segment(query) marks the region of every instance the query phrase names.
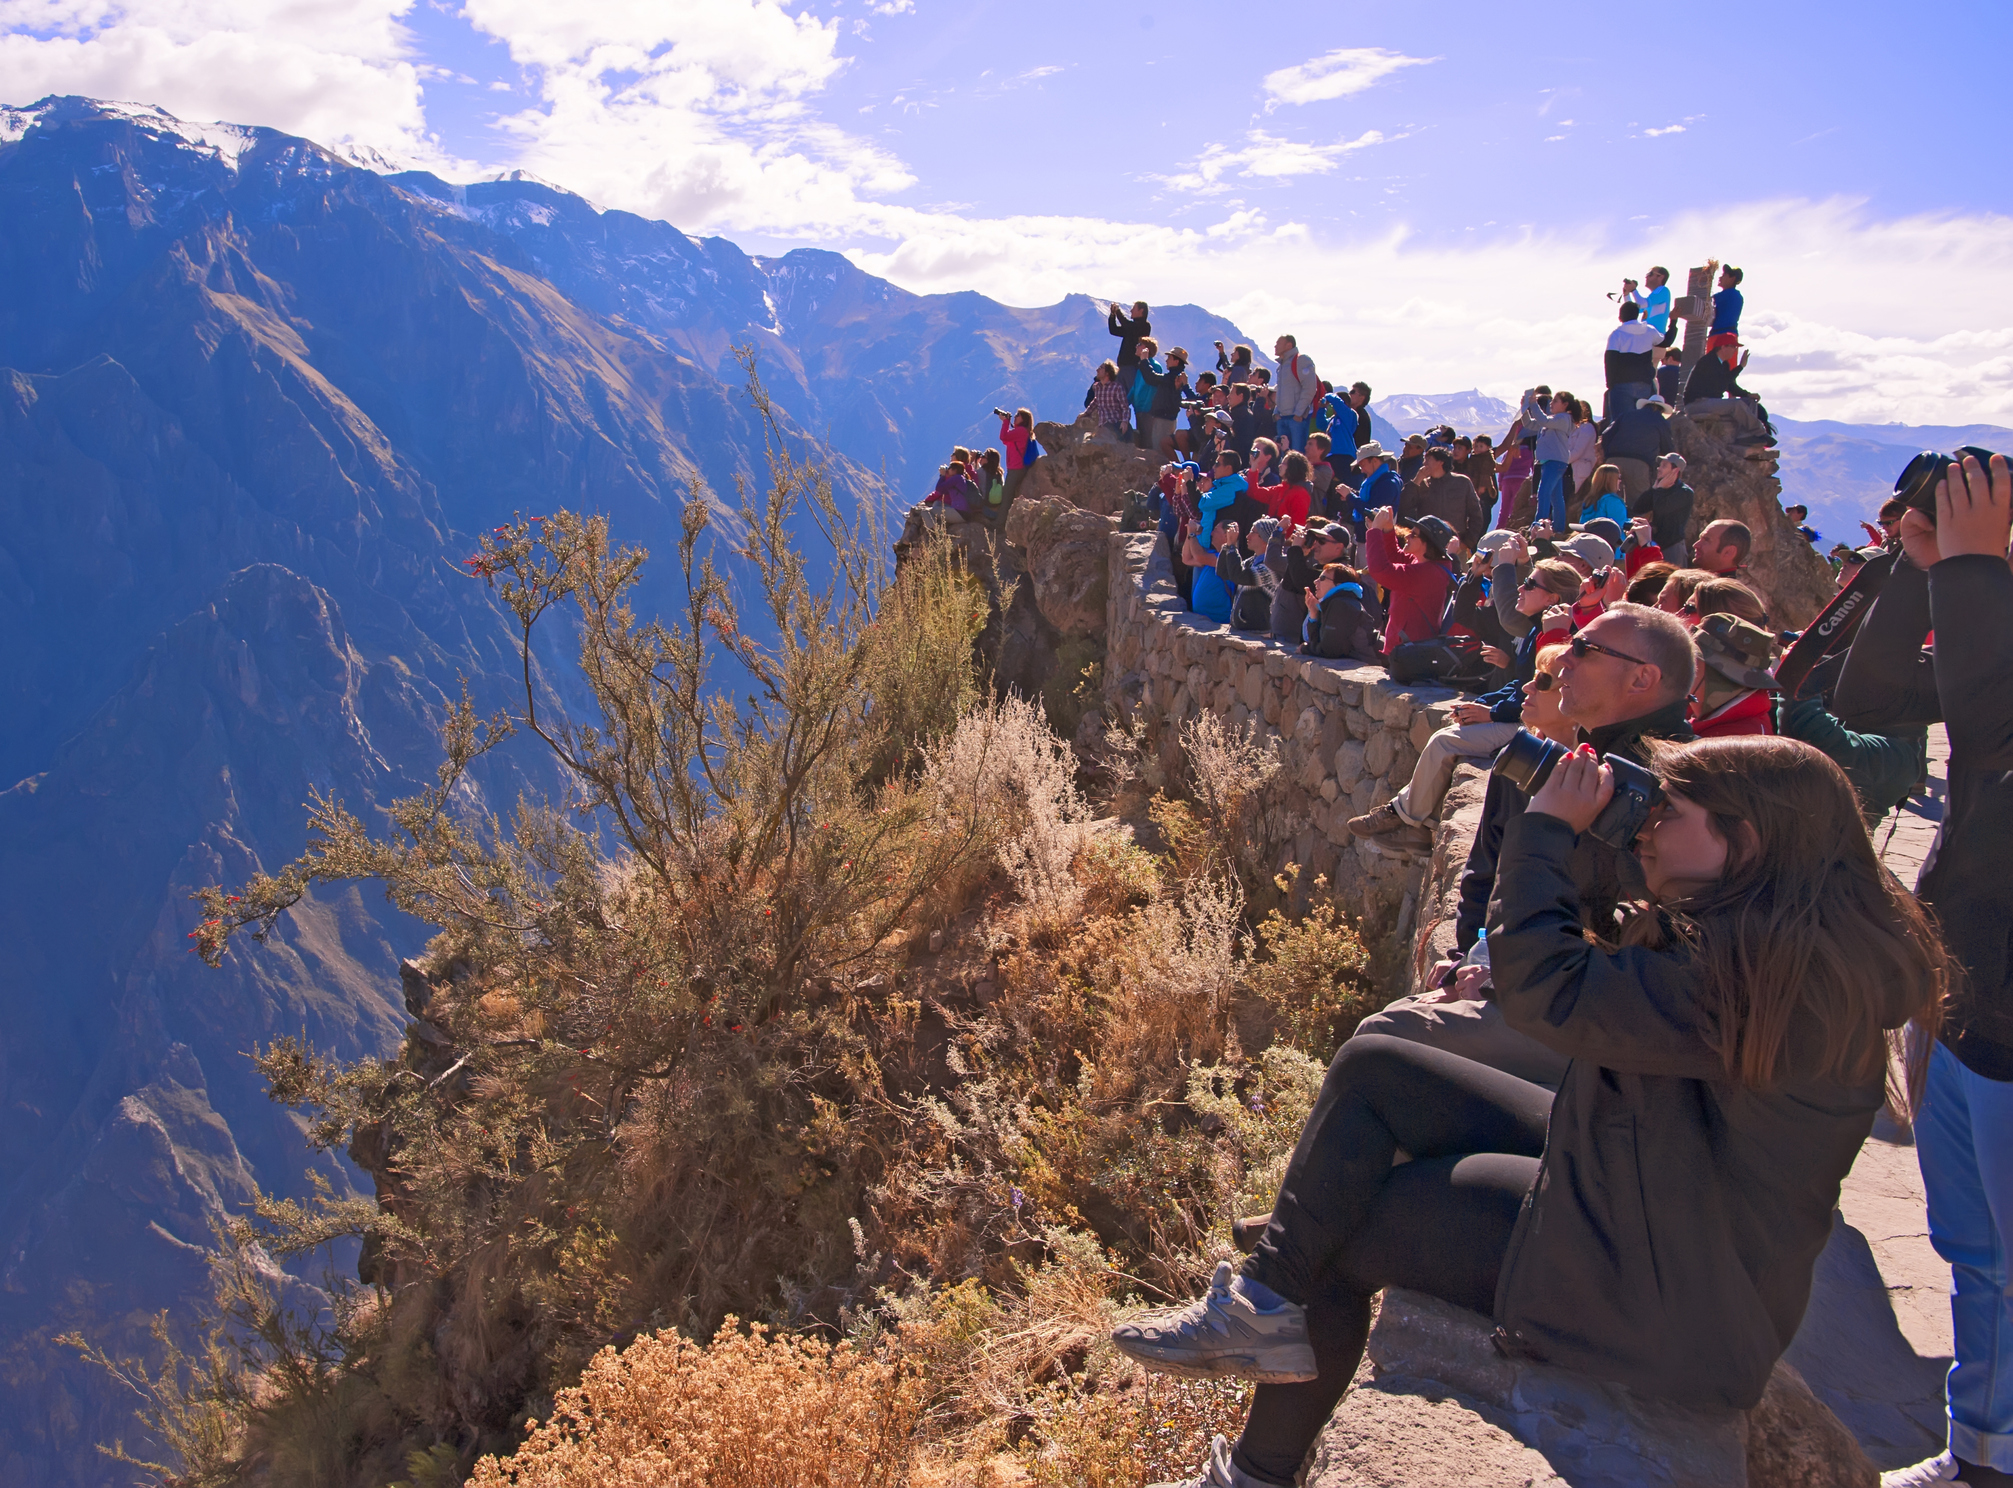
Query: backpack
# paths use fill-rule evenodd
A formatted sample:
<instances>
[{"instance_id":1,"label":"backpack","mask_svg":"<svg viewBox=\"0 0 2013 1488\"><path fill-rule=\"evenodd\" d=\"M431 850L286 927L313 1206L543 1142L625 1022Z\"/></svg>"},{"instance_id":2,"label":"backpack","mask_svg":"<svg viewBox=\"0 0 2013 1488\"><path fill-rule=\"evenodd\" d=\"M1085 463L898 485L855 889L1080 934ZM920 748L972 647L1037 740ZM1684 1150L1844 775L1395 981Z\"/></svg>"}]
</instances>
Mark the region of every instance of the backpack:
<instances>
[{"instance_id":1,"label":"backpack","mask_svg":"<svg viewBox=\"0 0 2013 1488\"><path fill-rule=\"evenodd\" d=\"M1391 680L1401 683L1439 682L1458 685L1465 681L1480 682L1491 670L1481 656L1481 641L1469 635L1448 635L1425 641L1409 642L1398 647L1386 660Z\"/></svg>"},{"instance_id":2,"label":"backpack","mask_svg":"<svg viewBox=\"0 0 2013 1488\"><path fill-rule=\"evenodd\" d=\"M1152 511L1150 495L1137 491L1124 492L1123 505L1118 530L1125 533L1143 533L1154 529L1157 525L1157 519Z\"/></svg>"},{"instance_id":3,"label":"backpack","mask_svg":"<svg viewBox=\"0 0 2013 1488\"><path fill-rule=\"evenodd\" d=\"M1260 585L1242 585L1237 588L1233 601L1229 624L1233 630L1254 631L1271 631L1271 594Z\"/></svg>"}]
</instances>

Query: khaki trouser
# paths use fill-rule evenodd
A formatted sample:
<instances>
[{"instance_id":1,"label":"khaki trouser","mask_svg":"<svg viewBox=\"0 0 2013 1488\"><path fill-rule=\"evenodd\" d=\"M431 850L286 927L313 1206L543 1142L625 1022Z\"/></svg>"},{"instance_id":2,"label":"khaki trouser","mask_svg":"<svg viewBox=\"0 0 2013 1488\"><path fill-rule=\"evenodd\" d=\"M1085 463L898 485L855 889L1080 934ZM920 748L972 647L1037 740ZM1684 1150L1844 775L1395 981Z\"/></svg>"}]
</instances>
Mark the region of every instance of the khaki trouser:
<instances>
[{"instance_id":1,"label":"khaki trouser","mask_svg":"<svg viewBox=\"0 0 2013 1488\"><path fill-rule=\"evenodd\" d=\"M1519 731L1516 724L1485 722L1450 725L1435 732L1429 739L1407 784L1393 802L1398 815L1413 825L1422 825L1437 814L1458 760L1492 757Z\"/></svg>"},{"instance_id":2,"label":"khaki trouser","mask_svg":"<svg viewBox=\"0 0 2013 1488\"><path fill-rule=\"evenodd\" d=\"M1509 1026L1494 1001L1425 1001L1418 997L1406 997L1366 1019L1357 1028L1356 1035L1377 1034L1406 1039L1484 1064L1516 1077L1557 1090L1570 1060Z\"/></svg>"}]
</instances>

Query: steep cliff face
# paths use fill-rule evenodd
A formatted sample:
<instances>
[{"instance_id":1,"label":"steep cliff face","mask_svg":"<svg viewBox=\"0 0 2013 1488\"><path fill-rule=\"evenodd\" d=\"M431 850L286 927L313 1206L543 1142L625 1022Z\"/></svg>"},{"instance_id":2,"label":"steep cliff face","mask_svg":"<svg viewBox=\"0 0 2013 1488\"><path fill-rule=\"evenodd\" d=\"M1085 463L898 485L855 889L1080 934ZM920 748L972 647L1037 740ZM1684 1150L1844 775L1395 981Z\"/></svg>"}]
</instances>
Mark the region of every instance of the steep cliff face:
<instances>
[{"instance_id":1,"label":"steep cliff face","mask_svg":"<svg viewBox=\"0 0 2013 1488\"><path fill-rule=\"evenodd\" d=\"M301 849L309 790L330 790L365 816L432 778L435 722L464 679L486 709L506 701L516 666L509 625L487 589L456 567L483 526L562 504L608 513L622 538L664 550L699 476L724 493L760 453L744 398L706 371L582 308L541 278L506 238L272 131L191 132L160 116L70 102L13 115L0 152L0 679L0 926L10 950L0 989L0 1360L0 1481L64 1485L114 1481L93 1444L131 1431L129 1399L67 1363L49 1339L72 1326L117 1349L164 1306L184 1311L205 1291L209 1225L259 1185L299 1193L310 1164L347 1191L355 1170L309 1154L291 1120L270 1104L245 1056L253 1044L300 1032L349 1057L397 1042L397 959L420 948L419 930L361 894L319 902L272 943L207 974L186 950L193 888L276 866ZM499 758L478 784L502 804L554 783L530 757Z\"/></svg>"}]
</instances>

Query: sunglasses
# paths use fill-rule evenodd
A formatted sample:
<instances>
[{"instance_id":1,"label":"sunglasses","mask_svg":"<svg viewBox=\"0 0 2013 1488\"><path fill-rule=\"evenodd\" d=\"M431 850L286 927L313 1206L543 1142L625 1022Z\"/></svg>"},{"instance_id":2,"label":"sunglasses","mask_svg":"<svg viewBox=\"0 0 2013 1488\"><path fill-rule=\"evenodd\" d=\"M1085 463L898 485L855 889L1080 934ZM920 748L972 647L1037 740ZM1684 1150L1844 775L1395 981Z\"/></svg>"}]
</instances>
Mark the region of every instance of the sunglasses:
<instances>
[{"instance_id":1,"label":"sunglasses","mask_svg":"<svg viewBox=\"0 0 2013 1488\"><path fill-rule=\"evenodd\" d=\"M1533 575L1525 579L1520 586L1520 591L1527 591L1547 588L1539 577Z\"/></svg>"},{"instance_id":2,"label":"sunglasses","mask_svg":"<svg viewBox=\"0 0 2013 1488\"><path fill-rule=\"evenodd\" d=\"M1533 677L1529 685L1534 690L1540 692L1550 691L1558 685L1559 679L1553 673L1540 672Z\"/></svg>"},{"instance_id":3,"label":"sunglasses","mask_svg":"<svg viewBox=\"0 0 2013 1488\"><path fill-rule=\"evenodd\" d=\"M1699 608L1696 602L1692 601L1687 601L1681 606L1680 613L1684 614L1695 615L1699 613Z\"/></svg>"},{"instance_id":4,"label":"sunglasses","mask_svg":"<svg viewBox=\"0 0 2013 1488\"><path fill-rule=\"evenodd\" d=\"M1591 653L1597 653L1637 665L1654 665L1644 660L1588 640L1580 636L1575 636L1569 643L1569 650L1574 658L1583 660Z\"/></svg>"}]
</instances>

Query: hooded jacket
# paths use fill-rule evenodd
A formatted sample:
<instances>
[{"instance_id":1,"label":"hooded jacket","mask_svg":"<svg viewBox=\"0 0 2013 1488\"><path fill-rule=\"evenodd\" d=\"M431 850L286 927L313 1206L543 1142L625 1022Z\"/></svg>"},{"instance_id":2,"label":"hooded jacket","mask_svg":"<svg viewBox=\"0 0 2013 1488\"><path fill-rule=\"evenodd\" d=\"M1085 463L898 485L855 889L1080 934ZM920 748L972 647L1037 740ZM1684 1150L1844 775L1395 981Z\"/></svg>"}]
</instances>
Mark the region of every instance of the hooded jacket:
<instances>
[{"instance_id":1,"label":"hooded jacket","mask_svg":"<svg viewBox=\"0 0 2013 1488\"><path fill-rule=\"evenodd\" d=\"M1380 661L1384 653L1374 607L1357 584L1334 585L1320 603L1317 614L1306 618L1304 624L1305 644L1302 649L1309 654L1336 660L1352 659L1369 662Z\"/></svg>"},{"instance_id":2,"label":"hooded jacket","mask_svg":"<svg viewBox=\"0 0 2013 1488\"><path fill-rule=\"evenodd\" d=\"M1966 972L1947 1006L1941 1041L1969 1070L1988 1079L2013 1082L2013 845L2013 638L2013 574L2004 560L1987 554L1946 557L1926 574L1899 560L1858 632L1833 697L1834 710L1858 728L1883 731L1942 720L1950 742L1947 808L1915 891L1935 911L1947 945ZM1936 632L1933 651L1921 645L1932 626Z\"/></svg>"},{"instance_id":3,"label":"hooded jacket","mask_svg":"<svg viewBox=\"0 0 2013 1488\"><path fill-rule=\"evenodd\" d=\"M1495 1301L1499 1345L1511 1356L1533 1357L1696 1408L1751 1409L1803 1319L1816 1260L1828 1240L1840 1188L1883 1102L1881 1084L1846 1085L1798 1067L1797 1050L1823 1046L1822 1031L1807 1010L1793 1016L1780 1088L1762 1093L1732 1083L1709 1043L1691 952L1633 947L1608 952L1586 942L1582 926L1606 930L1605 914L1583 915L1573 864L1582 841L1557 818L1522 811L1503 835L1499 879L1504 889L1487 938L1497 999L1507 1024L1571 1060L1553 1104L1542 1163L1505 1253Z\"/></svg>"},{"instance_id":4,"label":"hooded jacket","mask_svg":"<svg viewBox=\"0 0 2013 1488\"><path fill-rule=\"evenodd\" d=\"M1522 437L1536 436L1535 459L1539 462L1554 461L1564 463L1571 459L1569 441L1576 424L1571 411L1554 415L1539 407L1535 399L1525 401L1520 417Z\"/></svg>"}]
</instances>

